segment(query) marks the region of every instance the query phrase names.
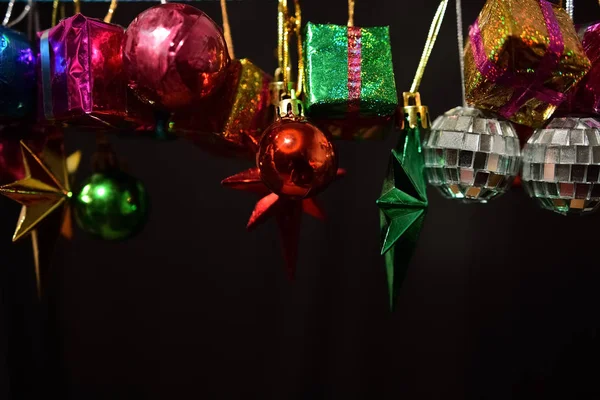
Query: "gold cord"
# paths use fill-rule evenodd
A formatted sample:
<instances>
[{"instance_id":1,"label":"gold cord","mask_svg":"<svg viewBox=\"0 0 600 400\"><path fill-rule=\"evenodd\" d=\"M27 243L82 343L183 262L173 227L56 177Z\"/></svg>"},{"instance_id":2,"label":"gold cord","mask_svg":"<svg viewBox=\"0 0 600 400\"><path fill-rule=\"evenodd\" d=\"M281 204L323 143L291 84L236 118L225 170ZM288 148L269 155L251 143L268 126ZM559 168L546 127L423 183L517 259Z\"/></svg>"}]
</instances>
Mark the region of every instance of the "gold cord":
<instances>
[{"instance_id":1,"label":"gold cord","mask_svg":"<svg viewBox=\"0 0 600 400\"><path fill-rule=\"evenodd\" d=\"M228 0L220 0L222 14L223 24L224 37L228 48L230 58L235 59L233 42L232 38L231 29L228 16L226 2Z\"/></svg>"},{"instance_id":2,"label":"gold cord","mask_svg":"<svg viewBox=\"0 0 600 400\"><path fill-rule=\"evenodd\" d=\"M53 4L51 22L51 26L53 27L56 25L57 21L58 12L59 0L53 0Z\"/></svg>"},{"instance_id":3,"label":"gold cord","mask_svg":"<svg viewBox=\"0 0 600 400\"><path fill-rule=\"evenodd\" d=\"M431 25L425 46L418 66L417 71L410 90L413 93L418 92L420 84L422 80L424 72L432 50L438 35L448 3L448 0L442 0L437 10Z\"/></svg>"},{"instance_id":4,"label":"gold cord","mask_svg":"<svg viewBox=\"0 0 600 400\"><path fill-rule=\"evenodd\" d=\"M349 27L353 27L354 25L354 14L355 4L355 0L348 0L348 21L347 26Z\"/></svg>"},{"instance_id":5,"label":"gold cord","mask_svg":"<svg viewBox=\"0 0 600 400\"><path fill-rule=\"evenodd\" d=\"M74 6L74 14L77 14L81 12L80 7L80 0L73 0Z\"/></svg>"},{"instance_id":6,"label":"gold cord","mask_svg":"<svg viewBox=\"0 0 600 400\"><path fill-rule=\"evenodd\" d=\"M111 0L111 1L108 12L104 18L104 22L106 23L110 23L112 19L114 13L116 9L118 4L118 0Z\"/></svg>"},{"instance_id":7,"label":"gold cord","mask_svg":"<svg viewBox=\"0 0 600 400\"><path fill-rule=\"evenodd\" d=\"M297 96L301 94L303 89L304 69L302 40L301 35L301 9L299 0L294 0L294 15L290 17L286 0L279 0L278 13L278 61L279 69L282 73L283 89L285 94L289 94L289 84L291 80L290 36L294 34L297 42L298 60L298 66L297 79L295 91Z\"/></svg>"}]
</instances>

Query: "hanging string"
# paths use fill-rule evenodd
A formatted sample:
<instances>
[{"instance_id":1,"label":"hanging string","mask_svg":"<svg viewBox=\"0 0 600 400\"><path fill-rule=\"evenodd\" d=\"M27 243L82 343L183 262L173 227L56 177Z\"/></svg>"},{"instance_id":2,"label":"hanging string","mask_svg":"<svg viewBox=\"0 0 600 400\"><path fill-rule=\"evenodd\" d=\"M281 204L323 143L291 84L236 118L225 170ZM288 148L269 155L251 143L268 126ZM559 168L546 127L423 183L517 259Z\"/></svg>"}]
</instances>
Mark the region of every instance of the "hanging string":
<instances>
[{"instance_id":1,"label":"hanging string","mask_svg":"<svg viewBox=\"0 0 600 400\"><path fill-rule=\"evenodd\" d=\"M29 13L33 5L33 0L28 0L28 2L21 13L17 17L16 19L9 23L16 0L10 0L9 4L8 4L4 19L2 23L3 26L11 27L21 22Z\"/></svg>"},{"instance_id":2,"label":"hanging string","mask_svg":"<svg viewBox=\"0 0 600 400\"><path fill-rule=\"evenodd\" d=\"M424 72L432 50L438 35L448 3L448 0L442 0L437 10L431 25L424 50L423 51L415 77L411 86L410 92L413 93L418 92L419 87L423 77Z\"/></svg>"},{"instance_id":3,"label":"hanging string","mask_svg":"<svg viewBox=\"0 0 600 400\"><path fill-rule=\"evenodd\" d=\"M80 9L80 0L73 0L74 6L74 14L79 14L81 12Z\"/></svg>"},{"instance_id":4,"label":"hanging string","mask_svg":"<svg viewBox=\"0 0 600 400\"><path fill-rule=\"evenodd\" d=\"M235 59L233 43L230 25L227 11L226 0L220 0L221 8L223 23L223 28L225 40L228 48L230 58Z\"/></svg>"},{"instance_id":5,"label":"hanging string","mask_svg":"<svg viewBox=\"0 0 600 400\"><path fill-rule=\"evenodd\" d=\"M118 1L116 0L111 0L111 1L108 12L104 18L104 22L106 23L110 23L112 19L114 13L117 7L118 3Z\"/></svg>"},{"instance_id":6,"label":"hanging string","mask_svg":"<svg viewBox=\"0 0 600 400\"><path fill-rule=\"evenodd\" d=\"M355 0L348 0L348 21L347 26L349 27L353 27L354 25L354 14L355 4Z\"/></svg>"},{"instance_id":7,"label":"hanging string","mask_svg":"<svg viewBox=\"0 0 600 400\"><path fill-rule=\"evenodd\" d=\"M459 62L461 78L462 100L463 107L467 107L466 98L465 86L464 63L464 45L463 24L462 11L461 0L456 0L457 33L458 49L459 58Z\"/></svg>"},{"instance_id":8,"label":"hanging string","mask_svg":"<svg viewBox=\"0 0 600 400\"><path fill-rule=\"evenodd\" d=\"M55 26L57 22L58 11L59 5L59 0L53 0L52 12L51 23L51 27Z\"/></svg>"},{"instance_id":9,"label":"hanging string","mask_svg":"<svg viewBox=\"0 0 600 400\"><path fill-rule=\"evenodd\" d=\"M297 45L298 66L297 77L296 90L296 94L299 98L303 91L304 73L304 64L303 49L301 31L301 10L299 0L294 0L295 12L294 21L293 19L294 27L294 31L296 39Z\"/></svg>"}]
</instances>

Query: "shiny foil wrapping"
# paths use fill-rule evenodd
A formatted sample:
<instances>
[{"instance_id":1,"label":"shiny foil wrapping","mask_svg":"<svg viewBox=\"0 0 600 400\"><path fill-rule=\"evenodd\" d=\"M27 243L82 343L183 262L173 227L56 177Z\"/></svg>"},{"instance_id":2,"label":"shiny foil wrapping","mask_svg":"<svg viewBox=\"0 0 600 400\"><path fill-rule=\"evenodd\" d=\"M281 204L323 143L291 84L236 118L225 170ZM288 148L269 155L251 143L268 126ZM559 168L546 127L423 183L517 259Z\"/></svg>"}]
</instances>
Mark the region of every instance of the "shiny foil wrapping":
<instances>
[{"instance_id":1,"label":"shiny foil wrapping","mask_svg":"<svg viewBox=\"0 0 600 400\"><path fill-rule=\"evenodd\" d=\"M36 82L35 65L36 59L31 44L27 38L19 32L0 26L0 120L5 121L9 121L22 118L34 111Z\"/></svg>"},{"instance_id":2,"label":"shiny foil wrapping","mask_svg":"<svg viewBox=\"0 0 600 400\"><path fill-rule=\"evenodd\" d=\"M78 14L63 20L53 28L39 33L40 49L38 75L40 106L39 112L42 120L80 127L101 128L128 128L137 124L139 118L128 93L127 84L123 69L121 46L124 34L123 28Z\"/></svg>"},{"instance_id":3,"label":"shiny foil wrapping","mask_svg":"<svg viewBox=\"0 0 600 400\"><path fill-rule=\"evenodd\" d=\"M492 111L514 122L534 127L540 127L566 98L565 94L584 77L590 67L590 62L586 56L571 19L563 9L544 0L488 0L475 23L471 26L468 43L465 50L465 73L467 102L475 107Z\"/></svg>"},{"instance_id":4,"label":"shiny foil wrapping","mask_svg":"<svg viewBox=\"0 0 600 400\"><path fill-rule=\"evenodd\" d=\"M574 90L570 92L567 99L559 109L559 113L592 114L596 115L600 114L600 23L594 23L578 27L578 33L583 45L586 54L590 60L592 66L589 72L581 81Z\"/></svg>"},{"instance_id":5,"label":"shiny foil wrapping","mask_svg":"<svg viewBox=\"0 0 600 400\"><path fill-rule=\"evenodd\" d=\"M555 118L543 129L537 129L523 149L523 164L522 179L523 185L530 196L537 200L541 207L564 215L571 214L589 214L596 211L600 208L600 121L592 118Z\"/></svg>"},{"instance_id":6,"label":"shiny foil wrapping","mask_svg":"<svg viewBox=\"0 0 600 400\"><path fill-rule=\"evenodd\" d=\"M304 55L305 59L306 109L307 115L316 121L321 121L320 126L326 129L336 138L348 139L365 138L377 138L387 130L373 127L386 127L396 109L398 102L393 67L389 31L388 27L361 28L324 24L308 23L305 29Z\"/></svg>"},{"instance_id":7,"label":"shiny foil wrapping","mask_svg":"<svg viewBox=\"0 0 600 400\"><path fill-rule=\"evenodd\" d=\"M175 135L187 138L206 151L220 155L231 155L251 158L255 157L260 137L265 128L271 123L270 110L271 93L269 88L272 78L247 59L232 61L224 83L215 93L192 108L176 112L172 116L169 125L169 132Z\"/></svg>"}]
</instances>

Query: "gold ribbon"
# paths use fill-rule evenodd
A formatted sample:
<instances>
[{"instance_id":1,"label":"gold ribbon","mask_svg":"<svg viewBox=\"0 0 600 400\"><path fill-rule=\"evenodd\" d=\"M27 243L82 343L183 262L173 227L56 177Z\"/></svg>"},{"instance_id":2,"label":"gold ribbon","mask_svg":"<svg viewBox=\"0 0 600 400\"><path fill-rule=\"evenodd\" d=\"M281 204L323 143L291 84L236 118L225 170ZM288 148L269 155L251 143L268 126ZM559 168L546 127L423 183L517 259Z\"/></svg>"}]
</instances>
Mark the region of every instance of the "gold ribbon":
<instances>
[{"instance_id":1,"label":"gold ribbon","mask_svg":"<svg viewBox=\"0 0 600 400\"><path fill-rule=\"evenodd\" d=\"M298 66L297 79L295 91L298 98L303 90L304 71L303 50L301 32L301 8L298 0L294 0L294 16L289 15L287 0L279 0L278 11L278 57L279 69L282 73L284 86L284 93L288 95L289 85L291 78L290 38L294 33L297 43Z\"/></svg>"},{"instance_id":2,"label":"gold ribbon","mask_svg":"<svg viewBox=\"0 0 600 400\"><path fill-rule=\"evenodd\" d=\"M116 9L118 4L118 0L111 0L108 12L104 18L104 22L109 23L111 22L114 13ZM51 27L54 27L57 23L58 16L59 10L59 0L53 0L52 14L51 21ZM81 12L81 4L80 0L73 0L74 8L74 14L77 14ZM64 8L64 4L61 4L61 10L60 8L61 15L61 19L65 17Z\"/></svg>"},{"instance_id":3,"label":"gold ribbon","mask_svg":"<svg viewBox=\"0 0 600 400\"><path fill-rule=\"evenodd\" d=\"M348 21L347 26L349 27L353 27L354 25L354 14L355 4L355 0L348 0Z\"/></svg>"},{"instance_id":4,"label":"gold ribbon","mask_svg":"<svg viewBox=\"0 0 600 400\"><path fill-rule=\"evenodd\" d=\"M226 0L220 0L222 14L223 24L224 37L228 48L229 55L231 59L235 59L233 42L232 37L230 25L227 11Z\"/></svg>"},{"instance_id":5,"label":"gold ribbon","mask_svg":"<svg viewBox=\"0 0 600 400\"><path fill-rule=\"evenodd\" d=\"M413 93L418 92L420 84L422 80L424 72L432 50L438 35L448 3L448 0L442 0L437 10L431 25L425 46L410 91Z\"/></svg>"}]
</instances>

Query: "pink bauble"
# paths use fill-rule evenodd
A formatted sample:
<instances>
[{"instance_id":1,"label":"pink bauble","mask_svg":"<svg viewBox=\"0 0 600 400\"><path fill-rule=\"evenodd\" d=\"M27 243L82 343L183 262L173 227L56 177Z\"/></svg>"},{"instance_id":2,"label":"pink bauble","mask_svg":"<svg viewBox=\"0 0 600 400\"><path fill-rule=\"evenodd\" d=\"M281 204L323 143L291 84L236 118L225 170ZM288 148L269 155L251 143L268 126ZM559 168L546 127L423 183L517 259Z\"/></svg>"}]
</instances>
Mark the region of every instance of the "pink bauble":
<instances>
[{"instance_id":1,"label":"pink bauble","mask_svg":"<svg viewBox=\"0 0 600 400\"><path fill-rule=\"evenodd\" d=\"M124 67L128 78L129 87L136 93L141 100L162 109L171 111L187 106L196 100L206 97L222 84L230 60L226 44L220 28L203 12L189 5L173 3L168 3L153 7L139 14L126 31L123 46Z\"/></svg>"}]
</instances>

